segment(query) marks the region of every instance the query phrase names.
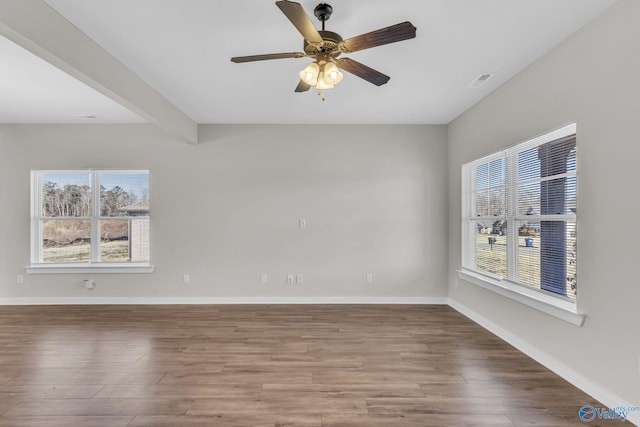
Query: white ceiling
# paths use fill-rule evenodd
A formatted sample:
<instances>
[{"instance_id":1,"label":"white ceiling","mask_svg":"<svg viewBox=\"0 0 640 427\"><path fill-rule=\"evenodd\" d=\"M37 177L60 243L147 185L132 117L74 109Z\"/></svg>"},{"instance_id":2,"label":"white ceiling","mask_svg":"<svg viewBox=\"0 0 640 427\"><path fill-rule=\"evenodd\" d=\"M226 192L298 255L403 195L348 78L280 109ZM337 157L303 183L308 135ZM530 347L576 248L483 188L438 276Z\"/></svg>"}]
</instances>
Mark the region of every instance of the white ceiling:
<instances>
[{"instance_id":1,"label":"white ceiling","mask_svg":"<svg viewBox=\"0 0 640 427\"><path fill-rule=\"evenodd\" d=\"M347 73L343 81L328 93L324 103L314 92L294 93L300 71L310 59L287 59L239 64L229 62L231 56L302 51L302 37L271 0L47 0L47 3L197 123L298 123L427 124L448 123L614 3L615 0L383 0L329 0L335 10L325 29L337 32L346 38L408 20L417 28L417 38L350 54L352 58L391 76L389 84L378 87ZM143 120L106 97L76 81L5 39L0 38L0 123L24 122L65 123L79 121L74 115L94 115L102 122L134 122ZM480 88L469 88L468 84L482 73L494 73L495 77ZM312 11L319 0L301 0L302 5L318 26Z\"/></svg>"},{"instance_id":2,"label":"white ceiling","mask_svg":"<svg viewBox=\"0 0 640 427\"><path fill-rule=\"evenodd\" d=\"M113 122L124 123L145 122L141 118L112 100L61 71L40 58L15 44L4 37L0 37L0 56L1 60L0 73L0 123L62 123L85 122L89 120L93 122ZM97 116L88 120L87 115Z\"/></svg>"}]
</instances>

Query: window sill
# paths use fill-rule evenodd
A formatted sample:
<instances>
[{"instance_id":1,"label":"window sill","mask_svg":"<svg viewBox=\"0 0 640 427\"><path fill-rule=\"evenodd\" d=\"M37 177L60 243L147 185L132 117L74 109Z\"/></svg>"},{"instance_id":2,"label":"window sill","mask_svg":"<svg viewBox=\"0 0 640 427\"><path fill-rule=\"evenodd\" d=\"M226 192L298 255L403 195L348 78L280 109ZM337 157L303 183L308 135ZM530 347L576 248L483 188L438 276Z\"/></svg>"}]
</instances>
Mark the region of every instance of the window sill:
<instances>
[{"instance_id":1,"label":"window sill","mask_svg":"<svg viewBox=\"0 0 640 427\"><path fill-rule=\"evenodd\" d=\"M147 264L115 263L96 263L92 264L32 264L25 267L26 274L77 274L124 273L152 273L155 266Z\"/></svg>"},{"instance_id":2,"label":"window sill","mask_svg":"<svg viewBox=\"0 0 640 427\"><path fill-rule=\"evenodd\" d=\"M458 271L458 277L463 280L469 282L538 310L577 326L582 326L586 317L584 314L578 313L576 304L560 297L555 297L532 289L528 289L524 287L508 281L489 277L472 271L463 269Z\"/></svg>"}]
</instances>

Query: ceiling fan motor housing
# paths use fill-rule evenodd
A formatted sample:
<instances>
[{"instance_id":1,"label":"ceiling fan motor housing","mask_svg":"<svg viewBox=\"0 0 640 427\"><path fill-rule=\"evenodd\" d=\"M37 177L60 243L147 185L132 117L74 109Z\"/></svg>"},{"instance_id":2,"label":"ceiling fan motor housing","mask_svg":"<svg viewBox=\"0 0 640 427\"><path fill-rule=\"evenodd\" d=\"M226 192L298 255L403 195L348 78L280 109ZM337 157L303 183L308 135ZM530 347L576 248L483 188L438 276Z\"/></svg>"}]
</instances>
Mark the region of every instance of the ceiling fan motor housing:
<instances>
[{"instance_id":1,"label":"ceiling fan motor housing","mask_svg":"<svg viewBox=\"0 0 640 427\"><path fill-rule=\"evenodd\" d=\"M334 56L338 56L340 52L337 48L343 39L340 35L334 32L328 31L319 30L318 32L323 40L318 48L318 44L312 44L305 40L304 41L304 50L305 54L312 55L318 52L333 52Z\"/></svg>"}]
</instances>

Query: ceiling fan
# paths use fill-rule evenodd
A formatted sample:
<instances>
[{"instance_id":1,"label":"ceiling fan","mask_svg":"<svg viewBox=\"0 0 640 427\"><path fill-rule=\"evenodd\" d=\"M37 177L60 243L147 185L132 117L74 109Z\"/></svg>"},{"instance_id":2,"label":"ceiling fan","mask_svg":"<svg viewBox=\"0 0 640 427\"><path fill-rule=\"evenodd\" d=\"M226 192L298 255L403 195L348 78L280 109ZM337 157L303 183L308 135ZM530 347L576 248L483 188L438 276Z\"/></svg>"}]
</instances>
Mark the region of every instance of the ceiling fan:
<instances>
[{"instance_id":1,"label":"ceiling fan","mask_svg":"<svg viewBox=\"0 0 640 427\"><path fill-rule=\"evenodd\" d=\"M317 30L300 4L292 1L283 0L275 2L278 7L304 37L303 52L294 52L232 57L231 62L238 63L277 59L309 57L315 60L299 73L300 81L294 92L307 92L311 87L315 87L324 100L323 90L332 88L341 81L343 76L341 70L348 72L377 86L381 86L389 81L390 77L363 64L349 58L338 58L342 53L347 54L370 48L413 38L416 34L416 28L408 21L380 29L344 40L339 34L329 31L325 31L325 23L331 16L333 9L329 4L322 3L315 7L314 14L322 23L322 30Z\"/></svg>"}]
</instances>

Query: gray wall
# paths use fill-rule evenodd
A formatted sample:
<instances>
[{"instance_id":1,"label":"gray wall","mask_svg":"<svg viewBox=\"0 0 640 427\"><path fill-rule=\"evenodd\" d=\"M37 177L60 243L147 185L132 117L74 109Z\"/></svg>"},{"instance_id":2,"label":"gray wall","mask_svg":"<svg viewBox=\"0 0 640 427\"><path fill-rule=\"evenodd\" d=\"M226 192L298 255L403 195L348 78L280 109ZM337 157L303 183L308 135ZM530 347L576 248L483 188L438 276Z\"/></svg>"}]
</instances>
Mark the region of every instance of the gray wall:
<instances>
[{"instance_id":1,"label":"gray wall","mask_svg":"<svg viewBox=\"0 0 640 427\"><path fill-rule=\"evenodd\" d=\"M640 324L640 289L635 271L639 253L637 225L640 206L638 195L638 179L640 96L638 81L640 75L639 34L640 1L623 0L449 125L450 298L523 340L529 345L576 371L595 384L616 394L631 404L640 405L640 382L639 367L640 341L637 328ZM461 210L460 177L462 164L573 121L577 122L578 148L578 204L579 268L578 308L588 316L583 327L576 327L458 279L456 273L461 265Z\"/></svg>"},{"instance_id":2,"label":"gray wall","mask_svg":"<svg viewBox=\"0 0 640 427\"><path fill-rule=\"evenodd\" d=\"M11 209L3 209L0 298L97 297L165 297L310 298L345 297L425 299L446 297L447 241L446 126L271 126L209 125L199 127L202 143L194 145L175 140L146 125L9 125L0 127L2 199L11 203ZM156 268L153 274L77 275L25 275L25 284L16 285L16 277L29 262L29 170L42 168L53 169L92 168L151 169L152 261ZM286 284L286 273L303 274L304 284ZM90 292L81 286L84 278L95 278L98 287ZM268 273L269 283L260 285L260 273ZM365 284L366 273L374 273L374 284ZM191 284L183 284L184 273L191 274ZM308 227L299 229L298 220L305 219Z\"/></svg>"}]
</instances>

